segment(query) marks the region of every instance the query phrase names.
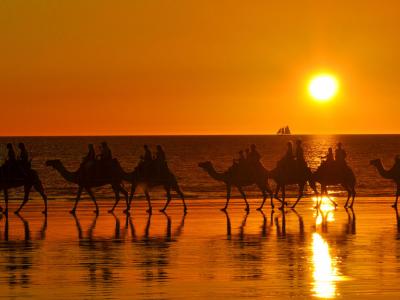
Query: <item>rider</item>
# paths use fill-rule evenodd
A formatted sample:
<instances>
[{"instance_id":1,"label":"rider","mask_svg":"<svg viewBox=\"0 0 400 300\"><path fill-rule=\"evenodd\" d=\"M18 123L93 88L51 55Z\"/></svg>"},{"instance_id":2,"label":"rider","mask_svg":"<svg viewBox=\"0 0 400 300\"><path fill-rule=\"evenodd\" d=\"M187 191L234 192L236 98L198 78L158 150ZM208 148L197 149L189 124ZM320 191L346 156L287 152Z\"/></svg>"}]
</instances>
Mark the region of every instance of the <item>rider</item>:
<instances>
[{"instance_id":1,"label":"rider","mask_svg":"<svg viewBox=\"0 0 400 300\"><path fill-rule=\"evenodd\" d=\"M258 163L259 163L260 159L261 159L261 155L259 153L256 149L256 145L254 144L253 143L250 147L250 152L248 154L247 159L249 163L254 165Z\"/></svg>"},{"instance_id":2,"label":"rider","mask_svg":"<svg viewBox=\"0 0 400 300\"><path fill-rule=\"evenodd\" d=\"M100 153L99 157L101 161L111 161L112 159L112 153L109 147L108 146L107 142L102 142L101 145L100 149Z\"/></svg>"},{"instance_id":3,"label":"rider","mask_svg":"<svg viewBox=\"0 0 400 300\"><path fill-rule=\"evenodd\" d=\"M164 151L161 146L162 145L157 145L156 150L155 160L157 167L158 175L160 175L164 169L165 170L167 167L166 156Z\"/></svg>"},{"instance_id":4,"label":"rider","mask_svg":"<svg viewBox=\"0 0 400 300\"><path fill-rule=\"evenodd\" d=\"M322 159L326 159L325 161L326 163L330 163L334 161L334 158L333 151L332 147L329 147L328 150L328 152L326 156L321 157Z\"/></svg>"},{"instance_id":5,"label":"rider","mask_svg":"<svg viewBox=\"0 0 400 300\"><path fill-rule=\"evenodd\" d=\"M239 159L237 161L238 165L241 165L245 162L246 158L245 158L243 150L240 150L239 153Z\"/></svg>"},{"instance_id":6,"label":"rider","mask_svg":"<svg viewBox=\"0 0 400 300\"><path fill-rule=\"evenodd\" d=\"M335 161L341 164L346 164L346 155L347 157L346 151L342 148L342 144L340 141L337 145L337 149L335 151Z\"/></svg>"},{"instance_id":7,"label":"rider","mask_svg":"<svg viewBox=\"0 0 400 300\"><path fill-rule=\"evenodd\" d=\"M29 159L29 156L24 143L23 144L22 142L18 144L18 147L20 151L18 156L18 160L24 164L28 163Z\"/></svg>"},{"instance_id":8,"label":"rider","mask_svg":"<svg viewBox=\"0 0 400 300\"><path fill-rule=\"evenodd\" d=\"M148 146L149 145L144 145L144 149L145 153L144 154L143 159L145 162L149 162L152 161L152 155L150 150Z\"/></svg>"},{"instance_id":9,"label":"rider","mask_svg":"<svg viewBox=\"0 0 400 300\"><path fill-rule=\"evenodd\" d=\"M21 142L21 143L18 144L18 147L20 151L18 157L18 161L23 172L25 173L25 169L26 170L30 169L30 164L28 152L26 149L25 144Z\"/></svg>"},{"instance_id":10,"label":"rider","mask_svg":"<svg viewBox=\"0 0 400 300\"><path fill-rule=\"evenodd\" d=\"M7 149L7 162L10 163L15 163L16 159L15 150L14 152L13 145L10 143L8 143L6 147Z\"/></svg>"},{"instance_id":11,"label":"rider","mask_svg":"<svg viewBox=\"0 0 400 300\"><path fill-rule=\"evenodd\" d=\"M88 151L87 155L83 158L82 163L82 164L86 164L86 163L95 161L96 157L94 146L93 144L88 144Z\"/></svg>"}]
</instances>

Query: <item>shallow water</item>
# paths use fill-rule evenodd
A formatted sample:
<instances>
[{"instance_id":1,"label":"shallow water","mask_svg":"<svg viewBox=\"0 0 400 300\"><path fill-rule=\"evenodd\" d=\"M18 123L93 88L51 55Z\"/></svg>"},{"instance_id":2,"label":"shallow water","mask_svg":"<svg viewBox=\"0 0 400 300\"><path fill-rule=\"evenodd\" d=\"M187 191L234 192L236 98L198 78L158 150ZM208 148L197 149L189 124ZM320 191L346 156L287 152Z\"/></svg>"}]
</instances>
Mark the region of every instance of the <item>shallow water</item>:
<instances>
[{"instance_id":1,"label":"shallow water","mask_svg":"<svg viewBox=\"0 0 400 300\"><path fill-rule=\"evenodd\" d=\"M388 198L360 198L353 211L342 208L344 198L334 199L341 205L335 210L326 203L317 214L310 199L300 202L296 211L288 209L285 214L275 208L274 214L268 206L263 213L254 210L260 200L250 199L252 209L247 216L242 200L233 200L227 215L218 209L223 206L223 200L188 200L189 212L184 216L180 202L173 202L166 215L155 211L151 217L145 213L146 206L143 201L136 201L130 218L123 214L121 205L115 215L105 213L111 204L100 200L101 212L97 218L93 213L93 204L83 200L75 218L67 212L73 204L69 200L51 201L47 219L40 213L42 203L36 200L28 204L20 217L11 213L7 219L4 215L0 222L0 288L2 297L77 299L100 298L182 299L193 298L287 298L291 297L300 298L375 298L379 297L398 298L400 294L400 228L395 210L391 208ZM162 201L154 201L154 209L162 208ZM12 203L11 209L16 208L16 203Z\"/></svg>"}]
</instances>

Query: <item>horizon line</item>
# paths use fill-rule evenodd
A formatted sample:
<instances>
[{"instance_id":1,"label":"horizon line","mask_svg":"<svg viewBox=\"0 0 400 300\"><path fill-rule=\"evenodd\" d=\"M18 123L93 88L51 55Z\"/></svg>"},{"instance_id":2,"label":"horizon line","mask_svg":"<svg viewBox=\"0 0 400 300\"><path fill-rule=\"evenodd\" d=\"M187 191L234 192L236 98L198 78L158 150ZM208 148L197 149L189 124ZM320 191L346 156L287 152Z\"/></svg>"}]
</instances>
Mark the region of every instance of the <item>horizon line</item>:
<instances>
[{"instance_id":1,"label":"horizon line","mask_svg":"<svg viewBox=\"0 0 400 300\"><path fill-rule=\"evenodd\" d=\"M106 134L102 135L96 134L81 134L75 135L71 134L59 135L0 135L0 138L23 138L46 137L83 137L190 137L223 136L305 136L318 135L322 136L337 135L400 135L400 133L376 133L373 132L369 133L297 133L286 135L282 135L270 133L265 134L255 133L237 133L239 134L232 133L195 134L135 134Z\"/></svg>"}]
</instances>

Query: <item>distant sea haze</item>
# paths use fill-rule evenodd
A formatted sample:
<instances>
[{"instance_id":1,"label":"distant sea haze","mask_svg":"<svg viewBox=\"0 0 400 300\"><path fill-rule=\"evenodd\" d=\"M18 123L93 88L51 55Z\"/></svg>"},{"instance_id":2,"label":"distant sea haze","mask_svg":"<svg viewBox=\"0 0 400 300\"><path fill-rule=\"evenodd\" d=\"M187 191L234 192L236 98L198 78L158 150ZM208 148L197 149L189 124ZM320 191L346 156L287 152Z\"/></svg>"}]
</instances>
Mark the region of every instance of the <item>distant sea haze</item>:
<instances>
[{"instance_id":1,"label":"distant sea haze","mask_svg":"<svg viewBox=\"0 0 400 300\"><path fill-rule=\"evenodd\" d=\"M286 151L286 145L288 141L302 140L306 159L310 167L314 170L319 166L322 156L326 155L329 147L335 147L338 142L342 143L347 153L348 164L352 167L357 179L357 197L372 197L381 196L394 197L394 185L391 181L381 178L376 169L369 165L370 159L381 158L386 169L393 165L395 155L400 153L400 135L334 135L246 136L239 136L158 136L122 137L24 137L0 138L2 161L5 157L5 143L10 142L16 144L21 141L25 142L33 160L33 168L37 170L44 184L47 193L50 198L73 198L76 193L76 186L67 182L53 169L45 166L45 161L49 159L60 159L69 170L73 171L78 168L83 157L86 153L88 144L93 142L96 146L103 141L107 141L115 157L126 171L131 171L137 164L143 151L143 145L148 144L153 151L157 145L162 145L165 150L169 166L176 176L187 199L209 199L222 198L226 196L225 185L212 179L202 170L198 167L198 163L204 161L212 161L217 171L225 171L232 163L233 159L238 157L238 152L248 147L254 143L262 156L261 162L270 171ZM106 186L95 190L98 199L110 199L114 197L111 187ZM250 198L262 198L256 187L249 187L245 190ZM161 189L156 189L150 193L153 199L165 199L165 192ZM329 190L335 195L340 196L347 194L340 188L334 187ZM294 186L289 191L289 196L294 196L298 188ZM237 191L233 189L232 197L239 197ZM138 189L138 199L143 197L142 191ZM38 197L35 193L31 193L34 198ZM309 188L306 193L311 194ZM270 185L274 184L271 179ZM130 184L126 183L127 189Z\"/></svg>"}]
</instances>

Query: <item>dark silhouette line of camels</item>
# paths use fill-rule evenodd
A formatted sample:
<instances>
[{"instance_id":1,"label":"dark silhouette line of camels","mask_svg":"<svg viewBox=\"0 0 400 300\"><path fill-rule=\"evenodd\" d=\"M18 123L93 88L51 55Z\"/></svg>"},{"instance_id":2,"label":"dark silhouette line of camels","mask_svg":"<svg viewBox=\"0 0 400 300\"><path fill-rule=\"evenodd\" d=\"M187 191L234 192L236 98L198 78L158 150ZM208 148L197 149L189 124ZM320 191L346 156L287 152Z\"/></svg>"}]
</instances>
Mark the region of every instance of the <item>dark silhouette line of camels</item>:
<instances>
[{"instance_id":1,"label":"dark silhouette line of camels","mask_svg":"<svg viewBox=\"0 0 400 300\"><path fill-rule=\"evenodd\" d=\"M348 197L346 202L345 207L352 207L355 199L355 184L356 182L354 174L350 167L347 166L340 171L326 174L323 168L323 173L319 170L313 173L309 167L298 165L294 162L289 168L279 165L269 172L263 167L254 169L254 173L245 174L238 168L231 168L224 172L220 172L216 171L213 164L209 161L199 163L199 167L208 173L211 178L225 183L227 191L226 203L222 210L227 210L231 196L231 190L232 186L237 187L245 202L246 206L245 210L249 210L249 204L245 193L243 187L256 184L263 194L263 199L261 205L257 210L262 210L268 194L271 194L271 208L274 208L273 198L281 202L280 210L286 203L286 185L298 185L299 189L297 198L291 209L295 207L304 195L304 191L307 181L318 199L320 195L317 190L316 182L321 184L321 196L323 195L327 195L327 186L336 185L342 185L348 193ZM273 179L276 184L276 189L273 194L268 183L269 178ZM329 198L336 208L337 204L333 200ZM281 191L282 198L279 198L279 191ZM352 201L349 206L349 200L352 196ZM321 205L319 200L317 206Z\"/></svg>"},{"instance_id":2,"label":"dark silhouette line of camels","mask_svg":"<svg viewBox=\"0 0 400 300\"><path fill-rule=\"evenodd\" d=\"M67 181L78 185L78 190L75 203L70 213L75 213L83 191L87 192L95 204L95 213L98 214L99 210L95 195L91 188L111 185L115 195L115 203L109 211L111 213L115 210L120 200L120 193L122 193L126 201L126 208L124 212L129 213L133 197L137 187L142 186L148 203L148 208L147 212L152 213L152 207L148 189L158 186L163 186L167 194L167 201L165 205L160 211L164 212L167 208L171 200L171 190L176 191L181 198L183 203L185 213L187 208L183 194L179 187L176 178L172 172L168 170L161 173L157 176L148 175L143 173L138 166L133 172L125 172L120 165L117 160L113 160L111 164L101 167L102 162L98 161L93 164L86 170L82 167L74 172L68 171L60 160L47 160L46 165L54 168ZM122 185L123 181L131 182L131 194L129 195Z\"/></svg>"}]
</instances>

